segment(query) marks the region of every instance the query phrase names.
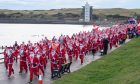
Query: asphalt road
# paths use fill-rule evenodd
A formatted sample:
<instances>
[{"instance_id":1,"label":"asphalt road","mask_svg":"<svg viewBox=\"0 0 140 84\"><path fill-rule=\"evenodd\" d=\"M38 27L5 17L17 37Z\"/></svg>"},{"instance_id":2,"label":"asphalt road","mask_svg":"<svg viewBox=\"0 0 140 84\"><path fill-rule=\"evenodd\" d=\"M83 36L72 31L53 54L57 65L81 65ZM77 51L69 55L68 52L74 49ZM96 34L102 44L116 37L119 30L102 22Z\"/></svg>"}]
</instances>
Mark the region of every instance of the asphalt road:
<instances>
[{"instance_id":1,"label":"asphalt road","mask_svg":"<svg viewBox=\"0 0 140 84\"><path fill-rule=\"evenodd\" d=\"M21 74L19 74L19 63L14 63L13 67L15 72L10 78L9 80L8 75L8 73L5 68L4 64L2 64L4 63L0 64L0 84L28 84L29 80L29 70L28 73L24 73L24 72ZM45 77L44 75L43 80L44 84L51 84L52 81L51 78L50 72L49 63L48 66L46 70L45 71ZM35 76L34 75L33 82L32 84L38 84L38 78Z\"/></svg>"},{"instance_id":2,"label":"asphalt road","mask_svg":"<svg viewBox=\"0 0 140 84\"><path fill-rule=\"evenodd\" d=\"M28 73L23 72L22 74L19 74L19 61L18 63L14 63L13 66L15 72L10 78L9 80L8 75L8 73L5 68L4 63L0 64L0 84L30 84L28 83L29 81L29 70ZM95 60L99 59L100 58L99 54L98 56L94 56L94 57L90 54L86 56L85 57L84 63L82 66L80 63L80 59L77 60L77 62L74 58L72 65L71 66L71 72L73 72L79 69ZM45 71L45 76L43 78L43 84L52 84L53 80L51 79L50 64L49 62L47 65L47 69ZM32 84L38 84L38 78L35 76L34 75L33 82Z\"/></svg>"}]
</instances>

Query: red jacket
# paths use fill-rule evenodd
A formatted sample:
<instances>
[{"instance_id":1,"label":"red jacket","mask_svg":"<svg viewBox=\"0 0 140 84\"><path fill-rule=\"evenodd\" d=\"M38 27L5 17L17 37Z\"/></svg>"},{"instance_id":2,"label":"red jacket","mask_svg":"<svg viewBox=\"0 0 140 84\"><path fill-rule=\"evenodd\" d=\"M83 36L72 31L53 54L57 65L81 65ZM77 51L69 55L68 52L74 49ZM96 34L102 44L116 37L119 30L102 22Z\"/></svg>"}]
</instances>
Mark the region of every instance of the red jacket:
<instances>
[{"instance_id":1,"label":"red jacket","mask_svg":"<svg viewBox=\"0 0 140 84\"><path fill-rule=\"evenodd\" d=\"M26 62L27 56L26 52L24 50L23 54L20 55L20 61L22 62Z\"/></svg>"},{"instance_id":2,"label":"red jacket","mask_svg":"<svg viewBox=\"0 0 140 84\"><path fill-rule=\"evenodd\" d=\"M3 55L4 53L4 61L5 63L8 62L8 56L6 52L6 51L5 49Z\"/></svg>"},{"instance_id":3,"label":"red jacket","mask_svg":"<svg viewBox=\"0 0 140 84\"><path fill-rule=\"evenodd\" d=\"M41 55L39 58L39 66L44 66L45 62L45 58Z\"/></svg>"},{"instance_id":4,"label":"red jacket","mask_svg":"<svg viewBox=\"0 0 140 84\"><path fill-rule=\"evenodd\" d=\"M8 64L13 64L14 60L14 55L12 53L11 56L8 56Z\"/></svg>"},{"instance_id":5,"label":"red jacket","mask_svg":"<svg viewBox=\"0 0 140 84\"><path fill-rule=\"evenodd\" d=\"M32 58L30 58L31 62L31 68L38 68L39 64L39 59L35 56Z\"/></svg>"}]
</instances>

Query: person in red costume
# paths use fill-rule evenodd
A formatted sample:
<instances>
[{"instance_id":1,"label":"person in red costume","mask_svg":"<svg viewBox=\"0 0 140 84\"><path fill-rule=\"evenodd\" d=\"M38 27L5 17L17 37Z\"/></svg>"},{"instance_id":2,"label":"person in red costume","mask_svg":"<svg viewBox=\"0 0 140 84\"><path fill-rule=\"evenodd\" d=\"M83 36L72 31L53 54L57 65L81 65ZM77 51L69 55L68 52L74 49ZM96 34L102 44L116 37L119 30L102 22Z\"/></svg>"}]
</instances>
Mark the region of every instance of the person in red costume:
<instances>
[{"instance_id":1,"label":"person in red costume","mask_svg":"<svg viewBox=\"0 0 140 84\"><path fill-rule=\"evenodd\" d=\"M62 44L60 47L60 57L59 61L60 59L60 64L62 64L66 63L66 58L65 53L66 55L66 50L64 46Z\"/></svg>"},{"instance_id":2,"label":"person in red costume","mask_svg":"<svg viewBox=\"0 0 140 84\"><path fill-rule=\"evenodd\" d=\"M90 40L88 40L87 47L88 54L90 52L92 45L90 44L92 44Z\"/></svg>"},{"instance_id":3,"label":"person in red costume","mask_svg":"<svg viewBox=\"0 0 140 84\"><path fill-rule=\"evenodd\" d=\"M13 71L13 75L14 73L13 65L14 61L14 56L12 52L12 49L8 49L7 52L8 58L7 62L8 60L8 63L9 73L8 75L9 79Z\"/></svg>"},{"instance_id":4,"label":"person in red costume","mask_svg":"<svg viewBox=\"0 0 140 84\"><path fill-rule=\"evenodd\" d=\"M19 51L17 47L15 47L14 54L14 55L16 62L17 63Z\"/></svg>"},{"instance_id":5,"label":"person in red costume","mask_svg":"<svg viewBox=\"0 0 140 84\"><path fill-rule=\"evenodd\" d=\"M75 53L76 47L76 43L75 39L73 45L72 43L73 51L73 59L76 55L76 51Z\"/></svg>"},{"instance_id":6,"label":"person in red costume","mask_svg":"<svg viewBox=\"0 0 140 84\"><path fill-rule=\"evenodd\" d=\"M44 72L44 67L46 59L45 61L43 56L40 52L37 54L37 58L39 59L39 68L42 72L44 76L45 73Z\"/></svg>"},{"instance_id":7,"label":"person in red costume","mask_svg":"<svg viewBox=\"0 0 140 84\"><path fill-rule=\"evenodd\" d=\"M3 54L4 54L4 62L6 70L8 69L8 52L7 54L8 48L6 47Z\"/></svg>"},{"instance_id":8,"label":"person in red costume","mask_svg":"<svg viewBox=\"0 0 140 84\"><path fill-rule=\"evenodd\" d=\"M93 57L96 52L97 52L98 48L97 42L94 40L92 44L92 51Z\"/></svg>"},{"instance_id":9,"label":"person in red costume","mask_svg":"<svg viewBox=\"0 0 140 84\"><path fill-rule=\"evenodd\" d=\"M46 69L46 67L48 60L47 62L48 58L47 57L49 54L50 53L46 54L47 53L45 48L44 47L42 51L42 55L44 62L44 69Z\"/></svg>"},{"instance_id":10,"label":"person in red costume","mask_svg":"<svg viewBox=\"0 0 140 84\"><path fill-rule=\"evenodd\" d=\"M26 74L28 70L27 69L27 55L24 48L22 47L21 46L20 53L20 69L19 73L22 73L23 69L26 71Z\"/></svg>"},{"instance_id":11,"label":"person in red costume","mask_svg":"<svg viewBox=\"0 0 140 84\"><path fill-rule=\"evenodd\" d=\"M72 62L73 56L74 52L73 54L73 48L71 44L69 44L68 47L68 53L69 61Z\"/></svg>"},{"instance_id":12,"label":"person in red costume","mask_svg":"<svg viewBox=\"0 0 140 84\"><path fill-rule=\"evenodd\" d=\"M116 48L117 46L118 48L118 38L117 34L116 34L113 39L114 39L113 42Z\"/></svg>"},{"instance_id":13,"label":"person in red costume","mask_svg":"<svg viewBox=\"0 0 140 84\"><path fill-rule=\"evenodd\" d=\"M51 53L50 58L51 56L51 72L52 74L52 70L56 68L59 68L58 61L59 60L57 54L55 50L52 50Z\"/></svg>"},{"instance_id":14,"label":"person in red costume","mask_svg":"<svg viewBox=\"0 0 140 84\"><path fill-rule=\"evenodd\" d=\"M112 49L113 43L113 36L110 36L109 41L110 49Z\"/></svg>"},{"instance_id":15,"label":"person in red costume","mask_svg":"<svg viewBox=\"0 0 140 84\"><path fill-rule=\"evenodd\" d=\"M31 62L30 67L30 79L29 83L32 83L33 75L39 76L39 60L36 55L32 52L30 55L31 59L30 57Z\"/></svg>"},{"instance_id":16,"label":"person in red costume","mask_svg":"<svg viewBox=\"0 0 140 84\"><path fill-rule=\"evenodd\" d=\"M80 50L79 43L77 43L76 46L75 50L76 60L78 59L79 54Z\"/></svg>"},{"instance_id":17,"label":"person in red costume","mask_svg":"<svg viewBox=\"0 0 140 84\"><path fill-rule=\"evenodd\" d=\"M70 49L68 53L70 63L71 61L72 63L73 55L73 51Z\"/></svg>"},{"instance_id":18,"label":"person in red costume","mask_svg":"<svg viewBox=\"0 0 140 84\"><path fill-rule=\"evenodd\" d=\"M83 44L80 44L80 56L81 64L83 64L85 51Z\"/></svg>"},{"instance_id":19,"label":"person in red costume","mask_svg":"<svg viewBox=\"0 0 140 84\"><path fill-rule=\"evenodd\" d=\"M103 43L101 37L99 40L99 47L100 51L103 50Z\"/></svg>"}]
</instances>

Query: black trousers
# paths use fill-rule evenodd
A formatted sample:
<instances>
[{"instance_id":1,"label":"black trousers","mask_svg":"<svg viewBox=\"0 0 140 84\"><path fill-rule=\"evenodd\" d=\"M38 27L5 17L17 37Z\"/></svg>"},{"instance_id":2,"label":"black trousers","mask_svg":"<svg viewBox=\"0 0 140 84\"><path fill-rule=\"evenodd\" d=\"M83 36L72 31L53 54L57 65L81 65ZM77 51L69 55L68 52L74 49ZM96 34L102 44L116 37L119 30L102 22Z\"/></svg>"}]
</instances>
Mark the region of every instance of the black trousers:
<instances>
[{"instance_id":1,"label":"black trousers","mask_svg":"<svg viewBox=\"0 0 140 84\"><path fill-rule=\"evenodd\" d=\"M108 46L109 45L106 45L104 46L103 55L106 55L107 54Z\"/></svg>"},{"instance_id":2,"label":"black trousers","mask_svg":"<svg viewBox=\"0 0 140 84\"><path fill-rule=\"evenodd\" d=\"M94 49L92 49L92 53L93 57L96 52L96 50Z\"/></svg>"}]
</instances>

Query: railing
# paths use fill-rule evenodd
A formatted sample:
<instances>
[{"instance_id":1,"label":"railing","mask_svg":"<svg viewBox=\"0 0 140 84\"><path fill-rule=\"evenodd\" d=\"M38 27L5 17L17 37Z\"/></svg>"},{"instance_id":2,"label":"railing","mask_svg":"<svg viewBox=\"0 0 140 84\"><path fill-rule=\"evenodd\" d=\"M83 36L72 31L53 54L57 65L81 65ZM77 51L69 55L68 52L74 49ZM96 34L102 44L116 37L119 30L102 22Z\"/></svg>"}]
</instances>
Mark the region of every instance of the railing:
<instances>
[{"instance_id":1,"label":"railing","mask_svg":"<svg viewBox=\"0 0 140 84\"><path fill-rule=\"evenodd\" d=\"M0 60L3 60L5 58L0 58Z\"/></svg>"},{"instance_id":2,"label":"railing","mask_svg":"<svg viewBox=\"0 0 140 84\"><path fill-rule=\"evenodd\" d=\"M3 52L0 53L1 54L3 54Z\"/></svg>"},{"instance_id":3,"label":"railing","mask_svg":"<svg viewBox=\"0 0 140 84\"><path fill-rule=\"evenodd\" d=\"M0 56L4 55L3 54L3 51L1 51L5 48L3 47L4 46L0 47ZM0 63L4 63L3 62L4 57L0 58Z\"/></svg>"}]
</instances>

